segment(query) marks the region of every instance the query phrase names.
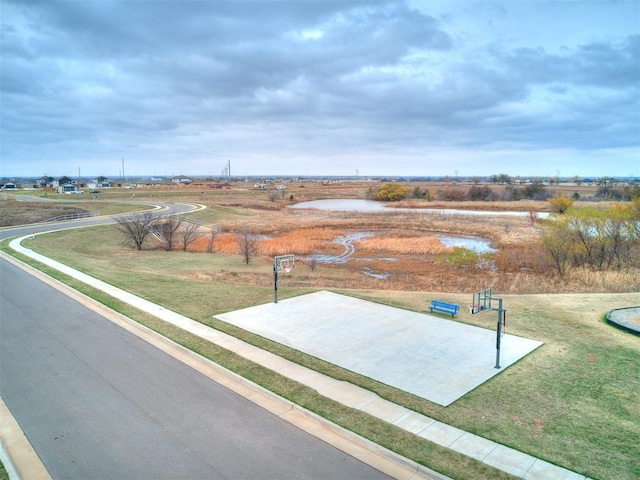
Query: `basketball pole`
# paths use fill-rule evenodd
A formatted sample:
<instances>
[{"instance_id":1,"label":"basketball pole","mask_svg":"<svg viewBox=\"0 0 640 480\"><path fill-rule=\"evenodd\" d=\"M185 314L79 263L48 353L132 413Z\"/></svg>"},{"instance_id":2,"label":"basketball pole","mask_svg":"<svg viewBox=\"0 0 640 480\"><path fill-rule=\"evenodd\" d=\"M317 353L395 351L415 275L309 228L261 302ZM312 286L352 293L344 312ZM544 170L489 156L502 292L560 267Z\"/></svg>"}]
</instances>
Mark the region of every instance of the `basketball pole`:
<instances>
[{"instance_id":1,"label":"basketball pole","mask_svg":"<svg viewBox=\"0 0 640 480\"><path fill-rule=\"evenodd\" d=\"M276 264L274 263L273 271L274 273L274 303L278 303L277 297L278 285L278 270Z\"/></svg>"},{"instance_id":2,"label":"basketball pole","mask_svg":"<svg viewBox=\"0 0 640 480\"><path fill-rule=\"evenodd\" d=\"M497 331L496 346L496 363L494 368L499 369L501 368L500 363L501 334L502 330L502 320L504 313L502 306L502 298L498 298L499 303L497 311L497 326L496 333Z\"/></svg>"},{"instance_id":3,"label":"basketball pole","mask_svg":"<svg viewBox=\"0 0 640 480\"><path fill-rule=\"evenodd\" d=\"M497 311L496 342L496 357L495 368L500 370L500 355L503 321L506 325L506 310L503 309L503 298L493 297L491 289L486 289L473 294L470 310L471 314L479 313L485 310ZM498 307L496 308L492 306L492 301L498 301Z\"/></svg>"},{"instance_id":4,"label":"basketball pole","mask_svg":"<svg viewBox=\"0 0 640 480\"><path fill-rule=\"evenodd\" d=\"M278 271L281 270L288 272L293 268L294 264L294 254L289 254L287 255L282 255L274 257L273 267L274 279L274 303L278 303Z\"/></svg>"}]
</instances>

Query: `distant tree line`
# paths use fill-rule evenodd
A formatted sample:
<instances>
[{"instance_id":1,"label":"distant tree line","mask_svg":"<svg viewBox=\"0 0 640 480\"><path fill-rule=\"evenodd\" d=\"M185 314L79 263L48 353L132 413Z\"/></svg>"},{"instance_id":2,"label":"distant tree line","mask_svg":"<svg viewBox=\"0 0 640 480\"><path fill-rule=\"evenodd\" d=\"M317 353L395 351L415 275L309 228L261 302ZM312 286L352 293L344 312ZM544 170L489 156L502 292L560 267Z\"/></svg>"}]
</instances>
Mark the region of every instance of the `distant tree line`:
<instances>
[{"instance_id":1,"label":"distant tree line","mask_svg":"<svg viewBox=\"0 0 640 480\"><path fill-rule=\"evenodd\" d=\"M544 201L554 197L547 184L537 180L521 185L513 185L507 182L505 178L496 177L504 181L497 180L496 183L507 183L498 190L493 189L488 185L475 184L467 188L460 186L447 186L439 189L433 194L429 188L421 189L418 185L411 190L404 184L392 182L385 183L378 187L370 187L367 193L367 198L382 201L397 201L409 199L416 199L448 201L515 201L527 199L531 200ZM607 200L630 201L636 198L640 198L640 185L628 185L617 187L608 184L599 186L593 200ZM576 192L572 195L573 200L579 199L580 195Z\"/></svg>"}]
</instances>

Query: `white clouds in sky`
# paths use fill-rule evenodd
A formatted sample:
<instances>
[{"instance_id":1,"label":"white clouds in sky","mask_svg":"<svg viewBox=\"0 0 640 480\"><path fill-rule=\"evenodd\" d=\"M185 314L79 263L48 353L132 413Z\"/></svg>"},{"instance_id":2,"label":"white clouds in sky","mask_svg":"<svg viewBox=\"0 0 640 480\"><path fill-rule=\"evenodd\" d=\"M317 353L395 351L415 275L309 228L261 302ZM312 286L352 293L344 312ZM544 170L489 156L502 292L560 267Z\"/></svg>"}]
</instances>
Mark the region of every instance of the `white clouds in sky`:
<instances>
[{"instance_id":1,"label":"white clouds in sky","mask_svg":"<svg viewBox=\"0 0 640 480\"><path fill-rule=\"evenodd\" d=\"M218 174L230 158L236 174L296 175L416 175L481 175L485 174L615 176L640 175L640 3L635 0L387 1L282 1L72 0L24 1L3 0L0 6L2 35L0 176L73 174L80 168L88 175L116 175L125 157L131 174Z\"/></svg>"}]
</instances>

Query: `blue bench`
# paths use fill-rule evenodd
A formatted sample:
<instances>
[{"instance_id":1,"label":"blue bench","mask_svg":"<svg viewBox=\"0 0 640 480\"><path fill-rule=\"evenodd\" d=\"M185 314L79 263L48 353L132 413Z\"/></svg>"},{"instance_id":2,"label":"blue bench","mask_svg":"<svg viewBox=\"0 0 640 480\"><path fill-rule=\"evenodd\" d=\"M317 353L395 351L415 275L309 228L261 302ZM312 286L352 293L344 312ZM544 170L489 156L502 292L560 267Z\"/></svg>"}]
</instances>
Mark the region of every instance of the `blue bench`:
<instances>
[{"instance_id":1,"label":"blue bench","mask_svg":"<svg viewBox=\"0 0 640 480\"><path fill-rule=\"evenodd\" d=\"M457 314L460 307L457 305L439 301L434 300L429 307L431 312L437 311L438 312L449 314L453 317Z\"/></svg>"}]
</instances>

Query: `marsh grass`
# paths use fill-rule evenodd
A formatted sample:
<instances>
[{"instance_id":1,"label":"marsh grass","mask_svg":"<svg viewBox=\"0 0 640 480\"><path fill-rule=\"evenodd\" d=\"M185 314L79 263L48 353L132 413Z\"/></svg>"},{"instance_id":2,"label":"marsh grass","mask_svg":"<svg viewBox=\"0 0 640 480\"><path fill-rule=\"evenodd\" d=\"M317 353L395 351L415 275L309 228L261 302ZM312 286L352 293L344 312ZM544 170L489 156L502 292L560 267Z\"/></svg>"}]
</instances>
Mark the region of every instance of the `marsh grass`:
<instances>
[{"instance_id":1,"label":"marsh grass","mask_svg":"<svg viewBox=\"0 0 640 480\"><path fill-rule=\"evenodd\" d=\"M444 247L436 237L428 235L421 235L416 232L394 232L363 239L358 242L358 249L367 252L379 255L431 255L440 254L444 252L453 252L453 247Z\"/></svg>"}]
</instances>

